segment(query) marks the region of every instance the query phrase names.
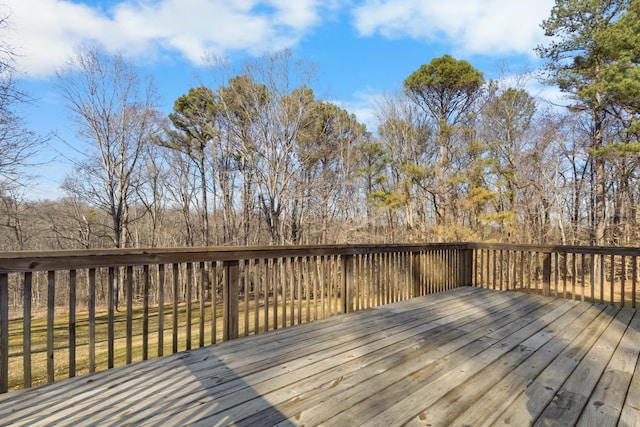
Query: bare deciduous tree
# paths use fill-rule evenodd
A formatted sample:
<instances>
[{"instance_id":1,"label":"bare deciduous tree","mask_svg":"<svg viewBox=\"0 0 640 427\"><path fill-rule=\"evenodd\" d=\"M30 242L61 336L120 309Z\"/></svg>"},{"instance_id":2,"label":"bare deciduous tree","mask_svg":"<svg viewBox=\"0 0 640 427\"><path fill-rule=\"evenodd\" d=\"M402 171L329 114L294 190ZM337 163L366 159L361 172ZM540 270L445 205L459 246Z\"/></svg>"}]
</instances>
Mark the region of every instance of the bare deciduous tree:
<instances>
[{"instance_id":1,"label":"bare deciduous tree","mask_svg":"<svg viewBox=\"0 0 640 427\"><path fill-rule=\"evenodd\" d=\"M77 153L73 160L74 170L64 181L64 190L80 197L88 203L102 209L110 216L113 246L126 247L126 229L129 223L135 220L130 214L130 208L136 197L137 189L145 179L141 174L141 160L145 146L161 128L160 113L155 109L156 97L155 89L150 81L141 81L134 67L120 55L112 55L94 48L82 48L57 75L59 88L71 113L71 117L77 129L78 143L68 143Z\"/></svg>"}]
</instances>

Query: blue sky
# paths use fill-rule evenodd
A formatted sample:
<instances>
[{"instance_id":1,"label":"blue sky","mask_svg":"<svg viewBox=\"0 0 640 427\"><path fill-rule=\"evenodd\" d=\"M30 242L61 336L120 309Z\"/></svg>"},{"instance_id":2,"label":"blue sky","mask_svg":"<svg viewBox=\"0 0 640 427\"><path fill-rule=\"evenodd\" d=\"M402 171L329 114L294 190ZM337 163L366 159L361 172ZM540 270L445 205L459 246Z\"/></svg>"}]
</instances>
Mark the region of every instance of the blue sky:
<instances>
[{"instance_id":1,"label":"blue sky","mask_svg":"<svg viewBox=\"0 0 640 427\"><path fill-rule=\"evenodd\" d=\"M371 127L375 126L373 109L376 97L399 90L404 79L419 66L447 53L470 62L489 78L500 78L505 66L513 73L532 71L540 65L532 49L545 40L540 24L550 13L554 0L166 0L4 0L11 27L1 36L19 52L18 65L22 87L37 101L23 110L30 127L41 134L57 134L42 154L43 160L64 149L58 138L71 142L75 136L53 83L55 74L80 44L93 43L124 54L144 72L155 78L162 100L161 109L168 113L175 99L200 82L197 76L207 72L203 59L207 55L227 56L235 61L289 48L297 58L317 65L318 73L312 85L316 94L345 108ZM53 198L61 194L57 187L71 167L61 159L39 168L41 175L30 194L34 198ZM546 89L532 80L528 85L535 96L554 97L553 89Z\"/></svg>"}]
</instances>

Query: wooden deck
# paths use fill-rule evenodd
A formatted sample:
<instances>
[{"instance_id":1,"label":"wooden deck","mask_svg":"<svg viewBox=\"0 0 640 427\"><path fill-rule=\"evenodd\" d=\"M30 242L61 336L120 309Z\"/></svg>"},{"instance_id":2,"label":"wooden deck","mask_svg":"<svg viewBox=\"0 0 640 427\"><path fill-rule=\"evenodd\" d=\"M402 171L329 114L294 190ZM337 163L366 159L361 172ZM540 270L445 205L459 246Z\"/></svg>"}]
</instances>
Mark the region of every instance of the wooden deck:
<instances>
[{"instance_id":1,"label":"wooden deck","mask_svg":"<svg viewBox=\"0 0 640 427\"><path fill-rule=\"evenodd\" d=\"M0 425L251 425L430 425L435 426L528 425L640 426L640 315L634 310L524 294L467 287L195 350L0 396Z\"/></svg>"}]
</instances>

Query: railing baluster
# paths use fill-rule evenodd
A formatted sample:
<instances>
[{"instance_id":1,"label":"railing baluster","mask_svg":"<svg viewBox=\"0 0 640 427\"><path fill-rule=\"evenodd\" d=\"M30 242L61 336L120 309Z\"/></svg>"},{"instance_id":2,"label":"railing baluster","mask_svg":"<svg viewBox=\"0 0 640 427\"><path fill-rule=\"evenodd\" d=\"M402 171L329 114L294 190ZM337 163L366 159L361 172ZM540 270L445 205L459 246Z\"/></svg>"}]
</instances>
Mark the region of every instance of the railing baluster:
<instances>
[{"instance_id":1,"label":"railing baluster","mask_svg":"<svg viewBox=\"0 0 640 427\"><path fill-rule=\"evenodd\" d=\"M511 286L513 290L517 290L518 286L518 279L517 281L518 275L517 267L518 265L518 252L516 251L512 251L511 257L512 261L512 271Z\"/></svg>"},{"instance_id":2,"label":"railing baluster","mask_svg":"<svg viewBox=\"0 0 640 427\"><path fill-rule=\"evenodd\" d=\"M411 276L410 278L411 290L411 294L410 298L414 298L420 295L420 256L419 251L411 254L409 259Z\"/></svg>"},{"instance_id":3,"label":"railing baluster","mask_svg":"<svg viewBox=\"0 0 640 427\"><path fill-rule=\"evenodd\" d=\"M478 270L479 278L477 282L476 281L476 286L485 288L486 286L484 278L484 256L485 250L481 249L477 250L474 250L477 256L479 252L479 256L480 260L479 259L477 270Z\"/></svg>"},{"instance_id":4,"label":"railing baluster","mask_svg":"<svg viewBox=\"0 0 640 427\"><path fill-rule=\"evenodd\" d=\"M343 306L342 313L348 313L353 311L353 304L354 282L354 259L353 255L344 255L343 258Z\"/></svg>"},{"instance_id":5,"label":"railing baluster","mask_svg":"<svg viewBox=\"0 0 640 427\"><path fill-rule=\"evenodd\" d=\"M638 257L634 255L631 258L631 308L636 308L636 284L638 277Z\"/></svg>"},{"instance_id":6,"label":"railing baluster","mask_svg":"<svg viewBox=\"0 0 640 427\"><path fill-rule=\"evenodd\" d=\"M524 281L525 279L524 275L525 267L525 259L528 259L527 255L526 257L524 251L520 251L520 289L523 290L525 289Z\"/></svg>"},{"instance_id":7,"label":"railing baluster","mask_svg":"<svg viewBox=\"0 0 640 427\"><path fill-rule=\"evenodd\" d=\"M218 335L217 332L217 317L217 307L218 303L217 296L217 282L218 278L217 273L218 272L217 265L214 260L210 265L209 279L211 292L212 309L211 328L211 340L212 344L216 344ZM266 303L265 301L265 306L269 306Z\"/></svg>"},{"instance_id":8,"label":"railing baluster","mask_svg":"<svg viewBox=\"0 0 640 427\"><path fill-rule=\"evenodd\" d=\"M239 309L239 288L238 284L239 280L239 261L225 261L223 267L223 299L224 303L223 312L223 340L227 341L238 337Z\"/></svg>"},{"instance_id":9,"label":"railing baluster","mask_svg":"<svg viewBox=\"0 0 640 427\"><path fill-rule=\"evenodd\" d=\"M402 254L398 252L393 254L396 289L396 296L395 301L397 302L403 300L404 290L404 285L405 281L403 275L403 270L404 272L403 265Z\"/></svg>"},{"instance_id":10,"label":"railing baluster","mask_svg":"<svg viewBox=\"0 0 640 427\"><path fill-rule=\"evenodd\" d=\"M288 273L287 268L286 258L282 258L277 260L278 264L278 269L277 271L278 277L276 280L280 285L282 305L281 325L284 329L287 325L287 297L289 282L289 277Z\"/></svg>"},{"instance_id":11,"label":"railing baluster","mask_svg":"<svg viewBox=\"0 0 640 427\"><path fill-rule=\"evenodd\" d=\"M89 373L95 372L95 366L96 358L95 347L96 327L95 316L96 288L96 268L90 268L88 272L89 302L88 300L89 331Z\"/></svg>"},{"instance_id":12,"label":"railing baluster","mask_svg":"<svg viewBox=\"0 0 640 427\"><path fill-rule=\"evenodd\" d=\"M8 273L0 273L0 393L6 393L9 388L9 378L8 374L9 358L9 312L8 295L9 291L8 278Z\"/></svg>"},{"instance_id":13,"label":"railing baluster","mask_svg":"<svg viewBox=\"0 0 640 427\"><path fill-rule=\"evenodd\" d=\"M28 388L32 386L32 366L31 343L32 339L31 330L32 294L32 272L26 272L24 275L24 298L23 317L24 321L23 326L23 384L24 388ZM0 352L4 353L3 349L9 349L3 342ZM2 309L4 314L5 307L0 308ZM0 287L3 286L0 282ZM0 288L0 293L3 292Z\"/></svg>"},{"instance_id":14,"label":"railing baluster","mask_svg":"<svg viewBox=\"0 0 640 427\"><path fill-rule=\"evenodd\" d=\"M143 308L142 331L142 360L148 360L149 338L149 294L150 282L149 265L144 264L143 269L143 276L142 280L143 288Z\"/></svg>"},{"instance_id":15,"label":"railing baluster","mask_svg":"<svg viewBox=\"0 0 640 427\"><path fill-rule=\"evenodd\" d=\"M396 253L392 252L388 252L387 255L388 265L387 263L388 271L389 295L389 303L393 303L397 301L399 290L399 286L398 269Z\"/></svg>"},{"instance_id":16,"label":"railing baluster","mask_svg":"<svg viewBox=\"0 0 640 427\"><path fill-rule=\"evenodd\" d=\"M260 271L261 273L260 278L260 282L262 286L264 294L264 330L265 332L269 331L269 291L270 293L268 264L267 260L260 260Z\"/></svg>"},{"instance_id":17,"label":"railing baluster","mask_svg":"<svg viewBox=\"0 0 640 427\"><path fill-rule=\"evenodd\" d=\"M208 279L205 262L201 261L199 264L200 278L198 285L199 291L199 311L200 309L199 318L199 347L204 347L205 343L205 319L206 315L205 310L205 289L207 288L206 284Z\"/></svg>"},{"instance_id":18,"label":"railing baluster","mask_svg":"<svg viewBox=\"0 0 640 427\"><path fill-rule=\"evenodd\" d=\"M584 302L585 300L585 256L584 254L580 254L581 262L581 301Z\"/></svg>"},{"instance_id":19,"label":"railing baluster","mask_svg":"<svg viewBox=\"0 0 640 427\"><path fill-rule=\"evenodd\" d=\"M632 256L632 296L631 294L632 300L632 308L636 309L636 301L637 297L636 293L637 275L637 256L633 255L635 256Z\"/></svg>"},{"instance_id":20,"label":"railing baluster","mask_svg":"<svg viewBox=\"0 0 640 427\"><path fill-rule=\"evenodd\" d=\"M558 298L558 292L559 276L558 278L559 270L559 254L555 252L554 261L554 298Z\"/></svg>"},{"instance_id":21,"label":"railing baluster","mask_svg":"<svg viewBox=\"0 0 640 427\"><path fill-rule=\"evenodd\" d=\"M551 253L545 253L543 259L543 285L542 294L547 297L550 296L550 292L551 260Z\"/></svg>"},{"instance_id":22,"label":"railing baluster","mask_svg":"<svg viewBox=\"0 0 640 427\"><path fill-rule=\"evenodd\" d=\"M347 277L347 281L351 281L350 290L350 295L348 295L350 302L350 311L356 311L360 310L360 285L359 280L361 264L358 254L353 255L349 255L351 258L351 270L350 274L351 278Z\"/></svg>"},{"instance_id":23,"label":"railing baluster","mask_svg":"<svg viewBox=\"0 0 640 427\"><path fill-rule=\"evenodd\" d=\"M193 262L186 262L186 284L185 282L186 289L186 345L186 350L190 350L192 346L192 299L193 277Z\"/></svg>"},{"instance_id":24,"label":"railing baluster","mask_svg":"<svg viewBox=\"0 0 640 427\"><path fill-rule=\"evenodd\" d=\"M325 257L321 255L318 261L317 268L319 279L319 283L321 303L321 318L326 318L326 300L325 277Z\"/></svg>"},{"instance_id":25,"label":"railing baluster","mask_svg":"<svg viewBox=\"0 0 640 427\"><path fill-rule=\"evenodd\" d=\"M68 339L69 351L69 377L75 377L76 373L76 283L76 270L71 269L69 273L69 335Z\"/></svg>"},{"instance_id":26,"label":"railing baluster","mask_svg":"<svg viewBox=\"0 0 640 427\"><path fill-rule=\"evenodd\" d=\"M401 294L399 273L400 267L398 264L398 254L394 252L389 254L389 258L391 263L391 282L393 286L391 293L392 298L391 299L392 302L399 302Z\"/></svg>"},{"instance_id":27,"label":"railing baluster","mask_svg":"<svg viewBox=\"0 0 640 427\"><path fill-rule=\"evenodd\" d=\"M499 283L500 287L501 292L502 291L504 290L503 286L504 286L503 280L502 279L504 275L504 253L501 248L500 253L500 263L498 264L500 268L499 270L498 277L500 281Z\"/></svg>"},{"instance_id":28,"label":"railing baluster","mask_svg":"<svg viewBox=\"0 0 640 427\"><path fill-rule=\"evenodd\" d=\"M48 285L47 308L47 379L49 383L54 382L55 378L54 353L54 330L55 316L54 312L55 304L55 286L56 272L50 270L48 273Z\"/></svg>"},{"instance_id":29,"label":"railing baluster","mask_svg":"<svg viewBox=\"0 0 640 427\"><path fill-rule=\"evenodd\" d=\"M595 269L596 255L595 254L591 254L590 259L590 263L589 267L590 273L590 300L591 302L595 302Z\"/></svg>"},{"instance_id":30,"label":"railing baluster","mask_svg":"<svg viewBox=\"0 0 640 427\"><path fill-rule=\"evenodd\" d=\"M615 282L615 255L611 255L610 258L610 300L609 302L612 306L615 302L615 286L614 288Z\"/></svg>"},{"instance_id":31,"label":"railing baluster","mask_svg":"<svg viewBox=\"0 0 640 427\"><path fill-rule=\"evenodd\" d=\"M163 356L164 352L164 303L165 305L164 297L165 275L165 268L164 264L159 264L158 267L158 357Z\"/></svg>"},{"instance_id":32,"label":"railing baluster","mask_svg":"<svg viewBox=\"0 0 640 427\"><path fill-rule=\"evenodd\" d=\"M380 301L379 305L387 304L387 288L388 278L386 277L387 271L386 258L386 254L383 253L379 255L380 270L379 283Z\"/></svg>"},{"instance_id":33,"label":"railing baluster","mask_svg":"<svg viewBox=\"0 0 640 427\"><path fill-rule=\"evenodd\" d=\"M108 270L108 315L107 336L108 355L107 365L108 369L114 368L114 336L115 332L114 329L115 305L117 302L114 294L118 285L117 280L115 267L109 267Z\"/></svg>"},{"instance_id":34,"label":"railing baluster","mask_svg":"<svg viewBox=\"0 0 640 427\"><path fill-rule=\"evenodd\" d=\"M621 275L620 279L621 285L620 283L621 302L621 306L625 307L625 295L626 291L625 287L626 283L626 258L623 254L623 256L621 256Z\"/></svg>"},{"instance_id":35,"label":"railing baluster","mask_svg":"<svg viewBox=\"0 0 640 427\"><path fill-rule=\"evenodd\" d=\"M577 270L576 255L577 254L573 253L571 259L571 266L572 270L571 277L571 289L572 299L576 300L577 299L576 290L576 282Z\"/></svg>"},{"instance_id":36,"label":"railing baluster","mask_svg":"<svg viewBox=\"0 0 640 427\"><path fill-rule=\"evenodd\" d=\"M484 256L485 260L484 272L483 274L484 276L483 280L484 284L484 288L489 289L493 288L492 275L491 269L492 263L491 257L492 251L491 249L486 249Z\"/></svg>"},{"instance_id":37,"label":"railing baluster","mask_svg":"<svg viewBox=\"0 0 640 427\"><path fill-rule=\"evenodd\" d=\"M557 277L558 285L558 298L562 298L566 299L566 267L566 261L567 253L562 251L557 253L558 261L558 279Z\"/></svg>"},{"instance_id":38,"label":"railing baluster","mask_svg":"<svg viewBox=\"0 0 640 427\"><path fill-rule=\"evenodd\" d=\"M400 266L403 278L402 283L402 300L405 300L409 298L411 293L410 290L411 289L410 284L412 283L411 278L412 272L410 258L411 260L411 256L407 252L403 251L399 253L400 262Z\"/></svg>"},{"instance_id":39,"label":"railing baluster","mask_svg":"<svg viewBox=\"0 0 640 427\"><path fill-rule=\"evenodd\" d=\"M422 250L419 253L419 263L420 279L419 283L420 289L420 296L423 296L427 294L427 255L426 251Z\"/></svg>"},{"instance_id":40,"label":"railing baluster","mask_svg":"<svg viewBox=\"0 0 640 427\"><path fill-rule=\"evenodd\" d=\"M304 257L303 261L304 269L303 279L304 279L305 298L307 302L306 317L306 321L307 323L311 321L311 261L311 257Z\"/></svg>"},{"instance_id":41,"label":"railing baluster","mask_svg":"<svg viewBox=\"0 0 640 427\"><path fill-rule=\"evenodd\" d=\"M133 316L132 312L133 308L133 266L128 266L126 269L126 288L125 290L127 294L126 297L126 314L127 312L126 321L126 364L132 364L132 324Z\"/></svg>"},{"instance_id":42,"label":"railing baluster","mask_svg":"<svg viewBox=\"0 0 640 427\"><path fill-rule=\"evenodd\" d=\"M380 306L382 303L383 292L382 283L382 254L378 253L373 255L374 270L373 275L374 279L374 306Z\"/></svg>"},{"instance_id":43,"label":"railing baluster","mask_svg":"<svg viewBox=\"0 0 640 427\"><path fill-rule=\"evenodd\" d=\"M427 287L428 287L427 293L431 294L435 292L435 266L436 260L435 258L436 254L433 249L429 251L427 271L428 281Z\"/></svg>"},{"instance_id":44,"label":"railing baluster","mask_svg":"<svg viewBox=\"0 0 640 427\"><path fill-rule=\"evenodd\" d=\"M297 291L297 323L302 324L303 301L302 290L302 258L296 256L294 265L296 270L294 270L296 279Z\"/></svg>"},{"instance_id":45,"label":"railing baluster","mask_svg":"<svg viewBox=\"0 0 640 427\"><path fill-rule=\"evenodd\" d=\"M380 306L386 303L385 298L385 266L385 254L381 253L380 254L376 254L377 258L377 264L378 269L377 280L377 289L379 303L376 305Z\"/></svg>"},{"instance_id":46,"label":"railing baluster","mask_svg":"<svg viewBox=\"0 0 640 427\"><path fill-rule=\"evenodd\" d=\"M253 296L254 304L254 334L258 334L260 329L259 324L259 306L261 290L260 281L259 260L251 260L251 270L253 274L253 290L254 298Z\"/></svg>"},{"instance_id":47,"label":"railing baluster","mask_svg":"<svg viewBox=\"0 0 640 427\"><path fill-rule=\"evenodd\" d=\"M419 296L423 296L427 294L427 286L426 255L426 251L422 250L419 253L418 263L419 275Z\"/></svg>"},{"instance_id":48,"label":"railing baluster","mask_svg":"<svg viewBox=\"0 0 640 427\"><path fill-rule=\"evenodd\" d=\"M248 260L244 260L241 265L242 265L243 275L244 280L243 287L243 298L244 312L244 336L248 336L250 328L249 327L249 297L250 279L249 262Z\"/></svg>"},{"instance_id":49,"label":"railing baluster","mask_svg":"<svg viewBox=\"0 0 640 427\"><path fill-rule=\"evenodd\" d=\"M442 250L437 250L439 262L437 266L438 274L438 287L435 289L439 292L446 290L446 285L448 277L448 269L446 253Z\"/></svg>"},{"instance_id":50,"label":"railing baluster","mask_svg":"<svg viewBox=\"0 0 640 427\"><path fill-rule=\"evenodd\" d=\"M372 305L371 297L373 292L372 287L371 262L371 254L362 254L362 275L359 280L362 280L362 292L364 292L362 303L364 309L370 308Z\"/></svg>"},{"instance_id":51,"label":"railing baluster","mask_svg":"<svg viewBox=\"0 0 640 427\"><path fill-rule=\"evenodd\" d=\"M173 303L172 332L172 350L173 354L178 352L178 331L179 309L178 303L179 293L179 264L175 262L172 266Z\"/></svg>"},{"instance_id":52,"label":"railing baluster","mask_svg":"<svg viewBox=\"0 0 640 427\"><path fill-rule=\"evenodd\" d=\"M438 250L439 257L438 270L439 282L439 286L437 289L438 293L447 289L448 271L448 266L446 252L442 250Z\"/></svg>"},{"instance_id":53,"label":"railing baluster","mask_svg":"<svg viewBox=\"0 0 640 427\"><path fill-rule=\"evenodd\" d=\"M318 256L314 256L310 258L310 277L312 281L313 285L312 284L313 290L313 307L314 305L313 314L313 320L317 320L319 311L318 310L318 299L319 281Z\"/></svg>"},{"instance_id":54,"label":"railing baluster","mask_svg":"<svg viewBox=\"0 0 640 427\"><path fill-rule=\"evenodd\" d=\"M295 269L295 258L291 257L284 260L286 263L287 281L289 286L290 310L289 322L289 326L295 325L295 318L297 301L296 298L296 292Z\"/></svg>"},{"instance_id":55,"label":"railing baluster","mask_svg":"<svg viewBox=\"0 0 640 427\"><path fill-rule=\"evenodd\" d=\"M389 296L388 303L396 302L397 273L397 269L395 267L395 253L387 253L387 267L388 269L387 276L389 292Z\"/></svg>"},{"instance_id":56,"label":"railing baluster","mask_svg":"<svg viewBox=\"0 0 640 427\"><path fill-rule=\"evenodd\" d=\"M604 301L604 294L605 272L605 259L604 255L599 255L600 261L600 303L602 304Z\"/></svg>"},{"instance_id":57,"label":"railing baluster","mask_svg":"<svg viewBox=\"0 0 640 427\"><path fill-rule=\"evenodd\" d=\"M497 250L496 252L495 250L491 252L493 265L492 266L492 289L496 290L497 276Z\"/></svg>"},{"instance_id":58,"label":"railing baluster","mask_svg":"<svg viewBox=\"0 0 640 427\"><path fill-rule=\"evenodd\" d=\"M273 259L269 259L269 270L270 274L268 275L269 279L269 286L272 290L273 300L273 329L276 330L278 329L278 292L276 279L277 271L278 267L276 259L272 258Z\"/></svg>"},{"instance_id":59,"label":"railing baluster","mask_svg":"<svg viewBox=\"0 0 640 427\"><path fill-rule=\"evenodd\" d=\"M344 273L344 271L340 271L339 264L341 261L340 257L335 255L331 257L331 282L332 292L333 306L331 315L339 315L341 308L341 299L344 299L344 296L341 292L340 285L341 281L341 277Z\"/></svg>"}]
</instances>

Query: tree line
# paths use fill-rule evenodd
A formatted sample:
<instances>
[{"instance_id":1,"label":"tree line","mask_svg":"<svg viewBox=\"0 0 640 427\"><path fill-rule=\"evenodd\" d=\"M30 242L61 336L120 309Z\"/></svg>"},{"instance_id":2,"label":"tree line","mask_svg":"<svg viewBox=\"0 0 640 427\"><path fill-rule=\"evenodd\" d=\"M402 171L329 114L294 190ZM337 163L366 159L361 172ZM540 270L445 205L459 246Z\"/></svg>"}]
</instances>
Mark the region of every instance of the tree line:
<instances>
[{"instance_id":1,"label":"tree line","mask_svg":"<svg viewBox=\"0 0 640 427\"><path fill-rule=\"evenodd\" d=\"M376 122L371 130L345 109L316 95L312 89L314 68L285 51L246 62L236 68L212 60L210 83L191 88L176 100L171 114L160 113L154 83L143 76L125 57L90 47L81 49L57 75L56 84L70 112L78 140L67 144L73 166L62 186L66 196L57 200L29 201L22 183L7 178L12 169L5 168L0 211L3 250L222 245L263 245L423 241L494 241L560 244L635 245L638 240L640 72L640 0L592 1L558 0L542 26L552 41L535 49L544 62L542 79L567 94L569 108L555 106L531 94L523 77L488 80L468 62L445 55L419 67L402 82L402 92L383 96L375 106ZM4 132L0 146L25 142ZM41 141L31 133L23 155ZM29 155L13 163L21 165Z\"/></svg>"}]
</instances>

